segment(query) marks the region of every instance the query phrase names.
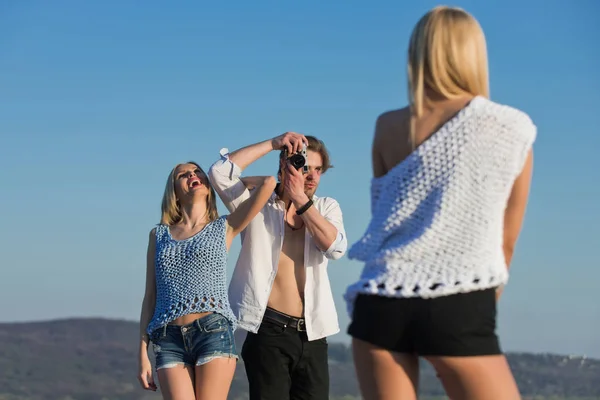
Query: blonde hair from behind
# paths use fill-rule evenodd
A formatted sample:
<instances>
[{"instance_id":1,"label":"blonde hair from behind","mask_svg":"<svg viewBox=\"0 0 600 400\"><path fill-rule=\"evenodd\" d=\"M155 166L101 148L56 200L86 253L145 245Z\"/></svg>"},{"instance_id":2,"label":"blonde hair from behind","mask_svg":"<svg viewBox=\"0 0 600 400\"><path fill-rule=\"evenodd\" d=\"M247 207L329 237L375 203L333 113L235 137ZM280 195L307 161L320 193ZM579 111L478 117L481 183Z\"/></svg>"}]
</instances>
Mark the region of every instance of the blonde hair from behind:
<instances>
[{"instance_id":1,"label":"blonde hair from behind","mask_svg":"<svg viewBox=\"0 0 600 400\"><path fill-rule=\"evenodd\" d=\"M173 168L168 177L163 196L161 206L161 224L174 225L181 221L182 217L180 206L175 193L175 175L177 168L183 165L190 164L194 165L204 173L203 169L196 163L192 161L179 164ZM209 192L207 198L208 219L210 223L218 218L218 212L216 202L216 197L213 187L209 184Z\"/></svg>"},{"instance_id":2,"label":"blonde hair from behind","mask_svg":"<svg viewBox=\"0 0 600 400\"><path fill-rule=\"evenodd\" d=\"M462 9L444 6L439 6L432 9L421 18L413 30L410 40L408 54L408 80L410 108L413 117L422 116L424 105L427 101L427 91L438 94L449 100L467 95L489 97L488 67L486 43L484 33L476 19Z\"/></svg>"}]
</instances>

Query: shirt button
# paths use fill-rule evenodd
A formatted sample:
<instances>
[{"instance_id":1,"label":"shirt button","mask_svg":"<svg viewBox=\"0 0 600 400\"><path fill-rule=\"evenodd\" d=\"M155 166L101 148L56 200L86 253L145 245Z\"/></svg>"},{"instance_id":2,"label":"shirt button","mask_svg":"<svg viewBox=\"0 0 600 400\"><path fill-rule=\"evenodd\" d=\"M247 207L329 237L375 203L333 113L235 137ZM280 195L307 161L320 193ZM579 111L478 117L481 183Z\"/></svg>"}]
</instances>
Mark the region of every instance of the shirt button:
<instances>
[{"instance_id":1,"label":"shirt button","mask_svg":"<svg viewBox=\"0 0 600 400\"><path fill-rule=\"evenodd\" d=\"M184 333L187 331L187 327L183 327L182 329L182 333L183 331Z\"/></svg>"}]
</instances>

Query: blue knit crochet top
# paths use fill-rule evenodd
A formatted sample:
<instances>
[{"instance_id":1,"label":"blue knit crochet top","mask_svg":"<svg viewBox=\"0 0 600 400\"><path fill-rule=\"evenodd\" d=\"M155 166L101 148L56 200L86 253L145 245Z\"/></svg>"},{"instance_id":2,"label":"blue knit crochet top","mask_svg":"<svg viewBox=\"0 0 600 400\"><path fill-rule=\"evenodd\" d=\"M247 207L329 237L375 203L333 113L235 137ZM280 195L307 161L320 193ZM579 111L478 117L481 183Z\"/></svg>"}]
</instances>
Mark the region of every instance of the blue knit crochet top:
<instances>
[{"instance_id":1,"label":"blue knit crochet top","mask_svg":"<svg viewBox=\"0 0 600 400\"><path fill-rule=\"evenodd\" d=\"M206 225L202 230L190 238L182 240L176 240L172 238L168 225L157 225L156 232L155 277L156 281L156 304L153 317L147 328L149 334L156 329L162 327L175 319L188 314L203 312L213 312L221 314L226 317L234 328L238 325L230 306L228 298L226 269L227 263L226 232L226 217L222 216Z\"/></svg>"}]
</instances>

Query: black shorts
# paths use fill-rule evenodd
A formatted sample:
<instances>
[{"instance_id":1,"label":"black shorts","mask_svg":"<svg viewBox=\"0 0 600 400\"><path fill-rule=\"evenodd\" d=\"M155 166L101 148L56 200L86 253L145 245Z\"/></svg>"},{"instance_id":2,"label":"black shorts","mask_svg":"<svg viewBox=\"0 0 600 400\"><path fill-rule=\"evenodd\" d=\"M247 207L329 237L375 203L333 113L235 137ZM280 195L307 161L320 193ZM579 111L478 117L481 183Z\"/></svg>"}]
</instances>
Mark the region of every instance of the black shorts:
<instances>
[{"instance_id":1,"label":"black shorts","mask_svg":"<svg viewBox=\"0 0 600 400\"><path fill-rule=\"evenodd\" d=\"M496 333L496 305L495 288L466 293L462 293L429 299L417 298L392 298L375 295L359 295L355 301L352 321L347 333L353 337L393 352L416 354L422 356L468 356L497 355L502 353Z\"/></svg>"}]
</instances>

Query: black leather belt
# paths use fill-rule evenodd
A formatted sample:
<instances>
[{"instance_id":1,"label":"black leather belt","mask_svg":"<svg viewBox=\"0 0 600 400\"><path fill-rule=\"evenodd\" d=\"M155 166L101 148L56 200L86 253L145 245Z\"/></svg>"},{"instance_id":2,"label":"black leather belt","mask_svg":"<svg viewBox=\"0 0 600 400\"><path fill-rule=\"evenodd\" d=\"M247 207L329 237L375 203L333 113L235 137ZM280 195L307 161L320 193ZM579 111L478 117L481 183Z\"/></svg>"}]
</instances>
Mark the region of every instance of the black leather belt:
<instances>
[{"instance_id":1,"label":"black leather belt","mask_svg":"<svg viewBox=\"0 0 600 400\"><path fill-rule=\"evenodd\" d=\"M300 332L305 332L306 328L305 319L293 317L283 313L277 311L271 308L267 308L264 315L264 319L268 319L269 321L274 322L281 325L285 327L290 327Z\"/></svg>"}]
</instances>

